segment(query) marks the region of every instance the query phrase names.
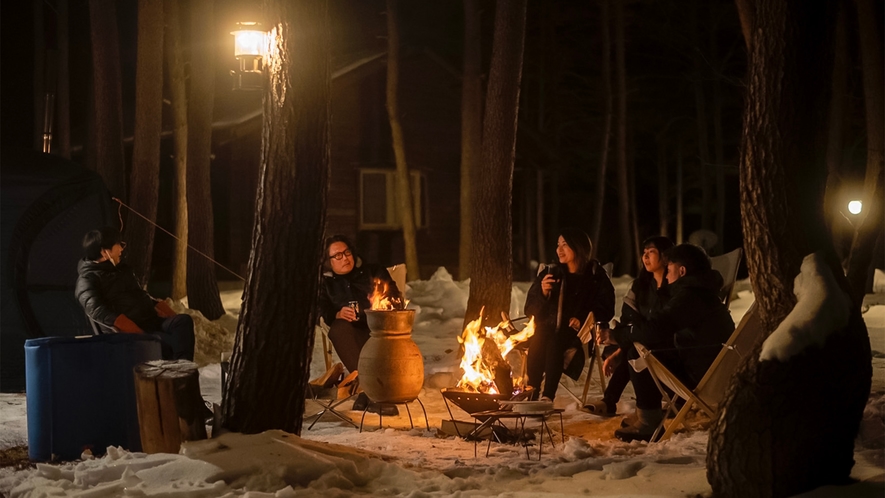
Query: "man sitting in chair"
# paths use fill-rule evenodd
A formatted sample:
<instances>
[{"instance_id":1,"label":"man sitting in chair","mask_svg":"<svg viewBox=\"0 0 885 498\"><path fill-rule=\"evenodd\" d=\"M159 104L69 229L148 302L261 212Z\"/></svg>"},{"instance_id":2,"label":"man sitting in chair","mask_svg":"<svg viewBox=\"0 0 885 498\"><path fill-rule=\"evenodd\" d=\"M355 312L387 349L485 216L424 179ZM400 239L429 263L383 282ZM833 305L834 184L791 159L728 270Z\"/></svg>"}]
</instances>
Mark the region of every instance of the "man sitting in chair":
<instances>
[{"instance_id":1,"label":"man sitting in chair","mask_svg":"<svg viewBox=\"0 0 885 498\"><path fill-rule=\"evenodd\" d=\"M621 327L599 333L600 344L617 343L627 351L633 342L639 342L651 350L660 361L689 388L693 389L704 375L735 328L734 323L727 308L717 296L723 281L718 271L712 269L709 257L700 247L690 244L681 244L666 251L667 275L671 298L663 308L653 312L648 317L636 316L632 328ZM616 431L615 436L625 441L640 440L649 441L664 416L661 407L662 395L647 369L637 372L631 368L630 373L636 396L638 422Z\"/></svg>"},{"instance_id":2,"label":"man sitting in chair","mask_svg":"<svg viewBox=\"0 0 885 498\"><path fill-rule=\"evenodd\" d=\"M78 278L75 288L75 295L88 316L102 328L109 332L154 334L161 340L163 358L193 360L195 342L193 321L189 315L175 313L164 301L155 299L141 288L131 268L122 261L125 245L117 228L106 227L99 230L92 230L85 235L83 245L85 258L78 263Z\"/></svg>"},{"instance_id":3,"label":"man sitting in chair","mask_svg":"<svg viewBox=\"0 0 885 498\"><path fill-rule=\"evenodd\" d=\"M360 353L370 336L365 311L371 307L369 296L373 293L376 279L386 285L388 290L386 296L392 300L402 300L402 294L384 266L362 262L353 244L343 235L335 235L326 239L325 244L324 273L318 302L319 314L329 327L328 336L343 364L351 374L357 371ZM374 413L379 413L379 406L370 402L365 393L360 393L352 408L361 411L367 408ZM381 415L397 415L398 411L394 405L384 405Z\"/></svg>"}]
</instances>

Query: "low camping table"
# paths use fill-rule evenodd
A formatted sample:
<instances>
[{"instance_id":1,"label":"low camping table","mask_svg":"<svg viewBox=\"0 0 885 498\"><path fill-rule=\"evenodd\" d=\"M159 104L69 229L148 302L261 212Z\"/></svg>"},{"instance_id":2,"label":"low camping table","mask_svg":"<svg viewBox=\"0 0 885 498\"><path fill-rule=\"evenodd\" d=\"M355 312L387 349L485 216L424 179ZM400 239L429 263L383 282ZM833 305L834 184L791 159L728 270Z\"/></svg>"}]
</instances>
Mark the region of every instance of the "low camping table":
<instances>
[{"instance_id":1,"label":"low camping table","mask_svg":"<svg viewBox=\"0 0 885 498\"><path fill-rule=\"evenodd\" d=\"M487 428L492 428L496 423L505 427L501 419L514 419L517 433L517 441L522 440L526 453L526 457L530 459L525 427L527 419L535 419L540 420L541 424L538 461L542 458L543 436L546 431L553 446L555 447L553 435L547 423L547 418L555 414L559 416L562 443L565 444L564 427L562 414L565 409L553 409L542 412L524 413L508 410L492 410L473 413L470 415L478 421L483 421L469 434L477 435ZM488 441L486 455L488 457L494 430ZM476 448L479 437L474 437L474 455L476 458Z\"/></svg>"}]
</instances>

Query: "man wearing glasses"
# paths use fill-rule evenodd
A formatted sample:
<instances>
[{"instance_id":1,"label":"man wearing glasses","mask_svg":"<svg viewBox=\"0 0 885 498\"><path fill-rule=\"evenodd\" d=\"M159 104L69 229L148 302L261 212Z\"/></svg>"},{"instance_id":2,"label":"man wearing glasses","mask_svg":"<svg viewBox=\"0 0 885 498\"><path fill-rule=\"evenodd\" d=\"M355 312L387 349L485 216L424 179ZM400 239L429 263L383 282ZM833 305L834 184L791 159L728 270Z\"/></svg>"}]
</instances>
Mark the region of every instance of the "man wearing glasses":
<instances>
[{"instance_id":1,"label":"man wearing glasses","mask_svg":"<svg viewBox=\"0 0 885 498\"><path fill-rule=\"evenodd\" d=\"M84 257L78 264L78 278L75 289L75 295L88 316L107 332L134 333L152 333L161 339L164 359L184 359L192 361L194 354L194 326L191 316L184 314L176 314L164 301L155 299L142 289L129 266L122 261L126 244L122 241L120 232L111 226L92 231L86 234L83 241Z\"/></svg>"},{"instance_id":2,"label":"man wearing glasses","mask_svg":"<svg viewBox=\"0 0 885 498\"><path fill-rule=\"evenodd\" d=\"M401 301L402 295L386 268L376 264L364 263L347 237L340 235L335 235L325 240L325 256L323 264L324 273L318 303L320 315L330 328L328 336L342 362L351 374L357 371L360 352L371 335L367 324L365 310L370 309L369 296L373 293L375 279L387 287L386 297ZM361 392L352 409L360 411L368 407L368 411L379 412L378 406L370 402L365 394ZM398 413L394 405L384 405L382 415L394 415Z\"/></svg>"}]
</instances>

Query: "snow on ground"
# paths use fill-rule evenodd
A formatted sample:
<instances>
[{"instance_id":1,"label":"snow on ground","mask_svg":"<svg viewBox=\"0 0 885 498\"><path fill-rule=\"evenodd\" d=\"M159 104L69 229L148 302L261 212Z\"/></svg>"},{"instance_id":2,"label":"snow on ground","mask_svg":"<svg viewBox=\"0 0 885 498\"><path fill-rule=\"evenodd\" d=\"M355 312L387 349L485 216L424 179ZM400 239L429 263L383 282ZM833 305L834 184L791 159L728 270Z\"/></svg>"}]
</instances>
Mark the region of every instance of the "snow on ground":
<instances>
[{"instance_id":1,"label":"snow on ground","mask_svg":"<svg viewBox=\"0 0 885 498\"><path fill-rule=\"evenodd\" d=\"M379 429L377 415L367 414L363 433L331 416L321 418L311 430L303 429L301 437L276 431L250 436L228 433L213 439L185 444L180 455L148 455L112 448L101 458L20 470L0 469L0 494L7 496L118 496L125 495L193 498L207 496L350 496L356 494L423 497L440 496L690 496L710 494L705 467L707 432L684 432L661 444L623 443L611 437L622 417L602 418L581 411L562 386L554 403L562 409L566 443L562 445L558 417L547 420L554 433L555 448L545 437L542 456L539 461L537 440L529 446L530 460L521 446L492 443L487 457L485 446L441 433L441 420L452 418L438 389L452 385L459 360L457 340L466 306L469 282L457 282L442 268L430 280L411 282L406 288L411 307L417 310L413 336L425 358L426 384L419 397L426 410L430 430L426 430L422 409L415 401L409 406L415 426L412 430L403 406L398 417L384 417L384 428ZM850 490L819 490L812 496L882 496L885 435L885 301L879 294L868 296L865 317L872 344L874 373L872 393L857 446L853 477L877 482L857 484ZM223 302L228 314L213 323L198 315L197 361L201 364L201 387L205 400L221 402L219 354L230 346L240 306L241 289L223 291ZM22 394L0 394L0 449L27 444L25 399ZM737 284L738 297L730 307L737 323L754 300L748 281ZM523 316L521 308L529 283L517 283L513 287L511 317ZM318 336L310 376L319 376L325 369ZM619 414L630 413L636 404L630 386L619 404ZM614 279L619 304L630 283L629 276ZM309 425L319 407L309 400L305 419ZM349 410L349 401L340 408L359 425L360 414ZM453 405L450 412L459 420L470 420L467 414ZM584 382L565 384L579 395ZM600 396L599 383L591 382L591 396ZM877 290L881 290L883 278L877 272Z\"/></svg>"}]
</instances>

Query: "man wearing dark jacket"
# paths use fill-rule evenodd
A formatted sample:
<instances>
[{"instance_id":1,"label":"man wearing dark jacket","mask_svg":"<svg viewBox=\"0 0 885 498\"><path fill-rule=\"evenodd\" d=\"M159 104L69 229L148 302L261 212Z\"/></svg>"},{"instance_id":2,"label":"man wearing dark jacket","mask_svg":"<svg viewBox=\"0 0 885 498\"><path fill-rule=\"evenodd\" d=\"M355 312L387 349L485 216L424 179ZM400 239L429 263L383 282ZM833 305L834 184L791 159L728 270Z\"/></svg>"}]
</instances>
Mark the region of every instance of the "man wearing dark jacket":
<instances>
[{"instance_id":1,"label":"man wearing dark jacket","mask_svg":"<svg viewBox=\"0 0 885 498\"><path fill-rule=\"evenodd\" d=\"M654 352L656 357L689 388L693 389L704 375L735 328L730 313L718 296L723 280L718 271L712 269L709 258L700 247L690 244L682 244L669 249L665 254L668 267L667 276L671 298L667 304L647 317L636 316L632 328L620 327L611 333L615 341L623 347L639 342ZM638 424L616 431L615 436L627 442L638 439L648 441L663 418L661 406L662 396L647 369L640 372L629 369L636 396ZM604 333L599 339L606 341Z\"/></svg>"},{"instance_id":2,"label":"man wearing dark jacket","mask_svg":"<svg viewBox=\"0 0 885 498\"><path fill-rule=\"evenodd\" d=\"M318 301L319 314L330 328L328 335L337 353L347 370L352 373L357 370L360 353L370 336L365 311L372 307L368 297L374 292L376 280L387 291L383 294L397 307L402 307L402 294L384 266L362 262L350 240L342 235L334 235L326 240L323 266L326 271L323 275ZM381 409L361 393L354 405L353 410L362 410L368 406L370 411L377 412ZM382 415L397 415L396 406L384 405Z\"/></svg>"},{"instance_id":3,"label":"man wearing dark jacket","mask_svg":"<svg viewBox=\"0 0 885 498\"><path fill-rule=\"evenodd\" d=\"M191 317L185 314L176 314L164 301L156 300L140 287L130 267L121 261L125 245L118 230L110 226L86 234L83 241L84 257L78 264L78 278L75 289L75 295L89 317L101 326L102 330L126 333L149 333L157 335L161 340L164 359L179 359L194 360L194 326Z\"/></svg>"}]
</instances>

